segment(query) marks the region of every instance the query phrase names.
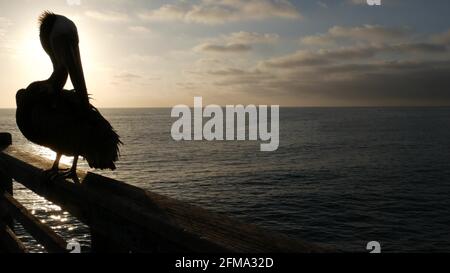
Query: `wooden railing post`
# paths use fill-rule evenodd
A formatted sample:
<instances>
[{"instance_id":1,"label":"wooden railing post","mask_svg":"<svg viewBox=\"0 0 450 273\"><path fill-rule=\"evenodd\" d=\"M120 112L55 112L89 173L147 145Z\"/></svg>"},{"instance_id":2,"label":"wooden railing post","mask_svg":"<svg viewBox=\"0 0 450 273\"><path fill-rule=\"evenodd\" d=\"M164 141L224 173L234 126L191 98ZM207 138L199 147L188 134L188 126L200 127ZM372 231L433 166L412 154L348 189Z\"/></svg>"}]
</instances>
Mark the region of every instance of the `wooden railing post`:
<instances>
[{"instance_id":1,"label":"wooden railing post","mask_svg":"<svg viewBox=\"0 0 450 273\"><path fill-rule=\"evenodd\" d=\"M0 161L0 219L0 225L6 225L13 229L14 222L5 205L5 200L3 200L3 193L8 192L12 197L13 193L13 184L11 176L7 172L7 168L5 162ZM11 134L7 133L0 133L0 152L4 148L9 147L12 143L12 139Z\"/></svg>"},{"instance_id":2,"label":"wooden railing post","mask_svg":"<svg viewBox=\"0 0 450 273\"><path fill-rule=\"evenodd\" d=\"M6 176L2 170L0 170L0 222L0 226L1 224L5 224L8 226L12 229L13 227L13 220L7 209L5 205L5 200L1 196L6 192L10 194L12 194L12 180L11 178Z\"/></svg>"},{"instance_id":3,"label":"wooden railing post","mask_svg":"<svg viewBox=\"0 0 450 273\"><path fill-rule=\"evenodd\" d=\"M6 200L2 197L4 192L6 192L12 195L13 193L13 186L11 177L7 176L5 172L0 168L0 225L5 224L11 228L13 231L14 223L13 219L11 216L9 212L9 211L5 205Z\"/></svg>"},{"instance_id":4,"label":"wooden railing post","mask_svg":"<svg viewBox=\"0 0 450 273\"><path fill-rule=\"evenodd\" d=\"M12 145L12 138L11 134L7 133L0 133L0 149L3 148L7 147L11 145Z\"/></svg>"},{"instance_id":5,"label":"wooden railing post","mask_svg":"<svg viewBox=\"0 0 450 273\"><path fill-rule=\"evenodd\" d=\"M20 253L25 252L25 248L17 239L13 234L12 230L14 223L12 216L6 206L6 200L4 200L3 195L5 192L13 194L13 187L12 180L11 176L7 174L6 169L5 162L2 162L0 158L0 226L0 251L4 251L16 253ZM0 133L0 152L12 144L12 138L10 134L6 133Z\"/></svg>"}]
</instances>

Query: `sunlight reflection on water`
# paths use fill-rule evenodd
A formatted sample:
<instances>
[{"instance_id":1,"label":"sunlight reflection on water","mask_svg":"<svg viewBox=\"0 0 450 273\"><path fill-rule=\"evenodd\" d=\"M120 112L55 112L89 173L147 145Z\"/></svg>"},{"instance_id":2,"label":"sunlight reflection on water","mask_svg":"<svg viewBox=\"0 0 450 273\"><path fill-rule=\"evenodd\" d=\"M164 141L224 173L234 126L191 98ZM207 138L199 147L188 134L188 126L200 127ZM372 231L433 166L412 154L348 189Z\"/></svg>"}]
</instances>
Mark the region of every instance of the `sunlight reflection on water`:
<instances>
[{"instance_id":1,"label":"sunlight reflection on water","mask_svg":"<svg viewBox=\"0 0 450 273\"><path fill-rule=\"evenodd\" d=\"M56 158L56 153L50 149L30 143L29 145L28 143L29 148L33 153L38 155L44 158L54 161ZM60 164L65 165L71 165L73 161L73 157L70 157L62 156L60 160Z\"/></svg>"},{"instance_id":2,"label":"sunlight reflection on water","mask_svg":"<svg viewBox=\"0 0 450 273\"><path fill-rule=\"evenodd\" d=\"M83 252L88 252L90 249L90 235L89 228L67 212L63 211L61 207L56 205L26 188L22 185L18 183L14 183L14 197L23 205L41 222L49 226L66 241L75 240L80 243ZM28 251L32 253L41 253L46 252L45 248L36 241L24 228L20 223L15 222L15 231L19 238L26 246ZM54 161L56 157L56 153L49 149L27 142L23 143L25 150L49 160ZM71 165L73 161L72 157L62 156L60 162L60 168ZM80 170L87 165L81 160L79 165Z\"/></svg>"},{"instance_id":3,"label":"sunlight reflection on water","mask_svg":"<svg viewBox=\"0 0 450 273\"><path fill-rule=\"evenodd\" d=\"M48 225L60 236L67 241L74 239L81 243L83 251L88 251L90 248L90 236L88 227L81 223L74 217L70 215L67 211L63 211L60 206L58 206L35 194L18 183L14 183L14 197L29 210L40 222ZM20 224L16 222L15 229L17 235L25 244L30 252L35 253L40 253L45 252L44 247L36 242L33 238Z\"/></svg>"}]
</instances>

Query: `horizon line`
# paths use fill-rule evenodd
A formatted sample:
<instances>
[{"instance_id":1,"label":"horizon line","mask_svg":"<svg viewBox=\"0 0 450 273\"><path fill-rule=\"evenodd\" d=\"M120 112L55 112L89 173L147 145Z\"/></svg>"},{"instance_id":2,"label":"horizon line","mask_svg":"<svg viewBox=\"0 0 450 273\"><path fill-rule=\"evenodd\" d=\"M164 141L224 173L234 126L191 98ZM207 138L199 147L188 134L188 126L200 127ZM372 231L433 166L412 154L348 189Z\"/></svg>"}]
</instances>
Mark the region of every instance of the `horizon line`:
<instances>
[{"instance_id":1,"label":"horizon line","mask_svg":"<svg viewBox=\"0 0 450 273\"><path fill-rule=\"evenodd\" d=\"M365 105L360 106L356 105L357 106L285 106L279 105L280 108L449 108L450 105L418 105L388 106L379 105L377 106L363 106ZM135 107L129 106L131 107L95 107L101 109L170 109L176 106L151 106ZM0 110L13 110L17 109L17 107L0 107ZM221 105L219 106L224 108L228 105ZM188 105L190 108L194 108L194 106ZM260 105L254 105L258 107ZM270 104L266 106L271 106ZM206 107L207 105L203 106Z\"/></svg>"}]
</instances>

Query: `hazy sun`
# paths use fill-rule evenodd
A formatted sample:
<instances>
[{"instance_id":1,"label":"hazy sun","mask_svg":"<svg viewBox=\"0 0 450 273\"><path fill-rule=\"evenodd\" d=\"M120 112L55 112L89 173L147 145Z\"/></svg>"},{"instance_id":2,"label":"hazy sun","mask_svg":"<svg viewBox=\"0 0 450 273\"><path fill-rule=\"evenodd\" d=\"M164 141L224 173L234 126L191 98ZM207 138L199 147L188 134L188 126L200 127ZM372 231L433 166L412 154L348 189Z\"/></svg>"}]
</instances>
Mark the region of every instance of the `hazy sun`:
<instances>
[{"instance_id":1,"label":"hazy sun","mask_svg":"<svg viewBox=\"0 0 450 273\"><path fill-rule=\"evenodd\" d=\"M31 26L31 25L24 29L27 29L18 37L19 41L19 45L16 49L16 57L23 68L24 73L26 77L36 80L42 80L48 78L52 72L53 68L51 61L49 57L42 47L39 36L39 29L37 25ZM90 29L81 24L78 24L80 39L80 49L83 61L83 67L85 71L89 71L92 69L92 65L94 58L95 47L96 43L95 44L92 38L96 36L90 35Z\"/></svg>"},{"instance_id":2,"label":"hazy sun","mask_svg":"<svg viewBox=\"0 0 450 273\"><path fill-rule=\"evenodd\" d=\"M34 79L39 80L49 77L52 71L52 64L48 56L42 47L40 42L39 35L37 31L31 31L23 34L21 38L20 45L17 49L16 55L19 59L19 61L26 69L22 70L27 74L27 76Z\"/></svg>"}]
</instances>

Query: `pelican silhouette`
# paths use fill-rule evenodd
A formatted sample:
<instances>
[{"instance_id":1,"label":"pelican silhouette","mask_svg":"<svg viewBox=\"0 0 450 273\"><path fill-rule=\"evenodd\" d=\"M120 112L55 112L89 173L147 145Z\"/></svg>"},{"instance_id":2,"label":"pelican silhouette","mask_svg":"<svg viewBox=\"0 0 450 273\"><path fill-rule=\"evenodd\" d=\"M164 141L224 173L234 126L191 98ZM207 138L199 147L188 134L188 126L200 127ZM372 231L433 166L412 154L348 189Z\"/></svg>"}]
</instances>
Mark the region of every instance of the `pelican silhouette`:
<instances>
[{"instance_id":1,"label":"pelican silhouette","mask_svg":"<svg viewBox=\"0 0 450 273\"><path fill-rule=\"evenodd\" d=\"M48 12L44 12L40 18L40 38L42 46L50 58L53 64L53 72L49 79L32 83L25 89L19 90L16 95L17 110L16 115L17 124L23 135L32 142L51 149L58 154L50 172L69 178L77 179L76 171L79 156L84 157L91 168L104 169L116 169L115 163L118 159L119 154L120 138L110 124L89 101L80 55L78 32L74 23L66 17ZM59 172L59 162L62 155L74 157L72 168L65 172ZM63 89L69 75L75 90L70 91Z\"/></svg>"}]
</instances>

